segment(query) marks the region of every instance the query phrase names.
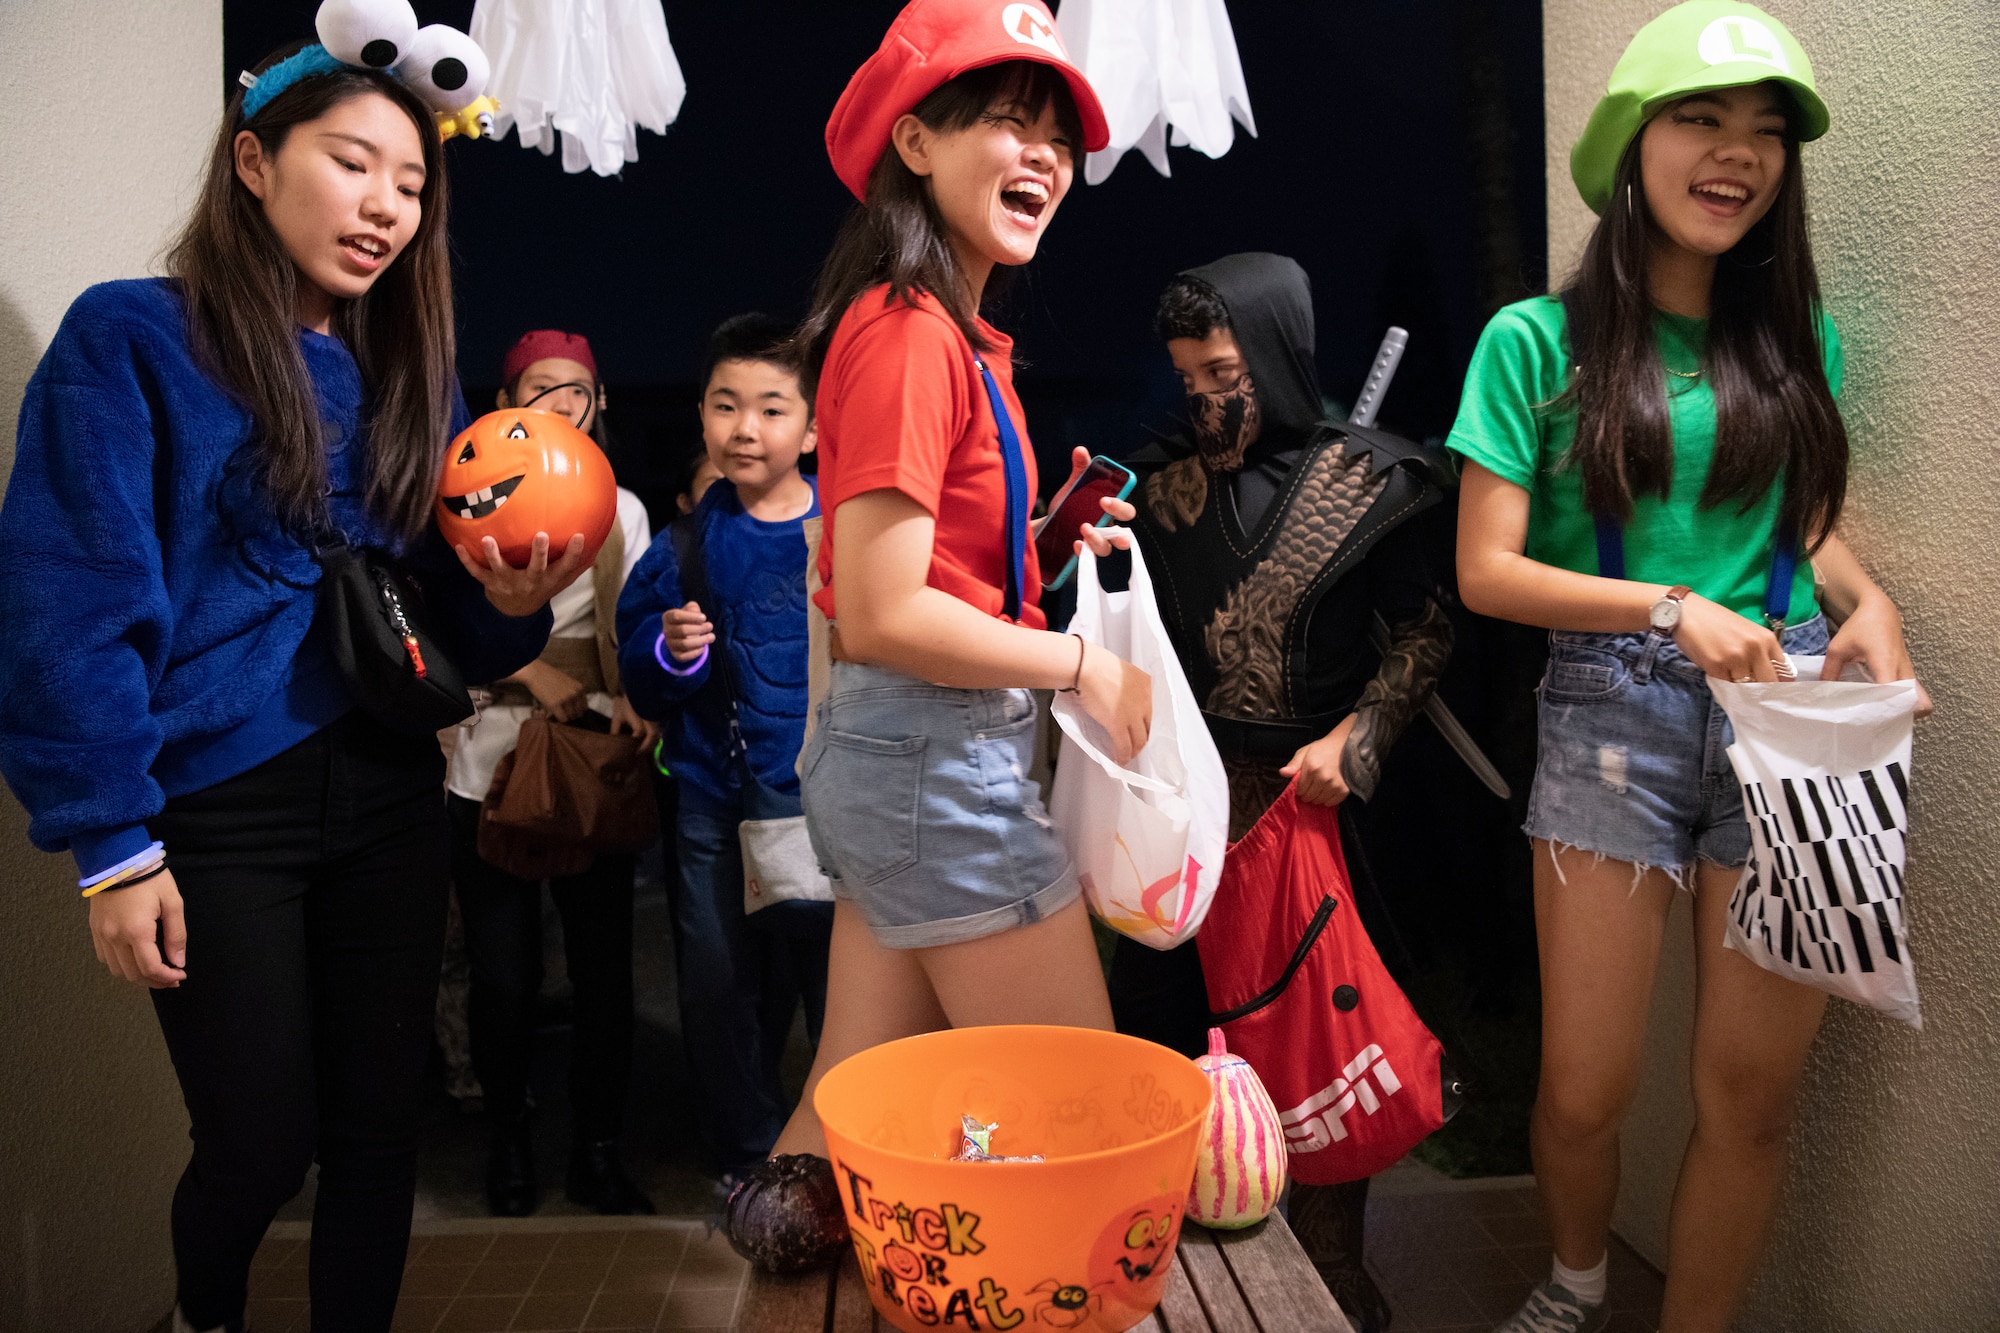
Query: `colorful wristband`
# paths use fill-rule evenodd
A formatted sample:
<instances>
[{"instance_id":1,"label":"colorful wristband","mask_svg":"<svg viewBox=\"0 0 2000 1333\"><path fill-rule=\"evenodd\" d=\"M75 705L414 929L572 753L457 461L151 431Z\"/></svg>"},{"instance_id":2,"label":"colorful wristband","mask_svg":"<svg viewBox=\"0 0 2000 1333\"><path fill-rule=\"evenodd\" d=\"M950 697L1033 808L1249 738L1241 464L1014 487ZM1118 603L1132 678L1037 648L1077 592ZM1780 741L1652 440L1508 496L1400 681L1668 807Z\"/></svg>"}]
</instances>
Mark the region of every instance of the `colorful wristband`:
<instances>
[{"instance_id":1,"label":"colorful wristband","mask_svg":"<svg viewBox=\"0 0 2000 1333\"><path fill-rule=\"evenodd\" d=\"M709 653L709 645L704 645L694 659L684 666L676 665L667 654L664 631L657 636L653 651L659 665L669 674L681 677L692 675L701 669L706 663Z\"/></svg>"},{"instance_id":2,"label":"colorful wristband","mask_svg":"<svg viewBox=\"0 0 2000 1333\"><path fill-rule=\"evenodd\" d=\"M121 882L151 867L154 863L165 861L163 843L156 840L140 852L94 875L79 880L79 887L87 897Z\"/></svg>"}]
</instances>

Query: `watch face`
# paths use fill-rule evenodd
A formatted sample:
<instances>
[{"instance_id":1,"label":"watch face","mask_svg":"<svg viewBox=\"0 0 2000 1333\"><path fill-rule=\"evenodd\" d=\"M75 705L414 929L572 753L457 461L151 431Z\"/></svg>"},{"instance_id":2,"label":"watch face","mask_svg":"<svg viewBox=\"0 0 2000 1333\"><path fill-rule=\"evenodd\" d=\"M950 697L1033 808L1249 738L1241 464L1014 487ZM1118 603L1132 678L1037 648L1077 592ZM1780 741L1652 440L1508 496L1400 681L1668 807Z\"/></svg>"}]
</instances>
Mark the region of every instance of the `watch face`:
<instances>
[{"instance_id":1,"label":"watch face","mask_svg":"<svg viewBox=\"0 0 2000 1333\"><path fill-rule=\"evenodd\" d=\"M1653 627L1663 632L1675 629L1681 617L1682 606L1679 602L1670 598L1663 598L1651 607L1650 620Z\"/></svg>"}]
</instances>

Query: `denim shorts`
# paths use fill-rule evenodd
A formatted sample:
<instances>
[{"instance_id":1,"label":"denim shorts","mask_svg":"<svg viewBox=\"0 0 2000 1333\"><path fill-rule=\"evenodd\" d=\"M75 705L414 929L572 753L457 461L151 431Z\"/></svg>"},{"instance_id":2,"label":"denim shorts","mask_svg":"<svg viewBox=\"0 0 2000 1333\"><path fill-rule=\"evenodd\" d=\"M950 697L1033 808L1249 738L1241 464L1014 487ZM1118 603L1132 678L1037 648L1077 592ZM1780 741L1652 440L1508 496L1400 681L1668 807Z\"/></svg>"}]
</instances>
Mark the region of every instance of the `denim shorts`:
<instances>
[{"instance_id":1,"label":"denim shorts","mask_svg":"<svg viewBox=\"0 0 2000 1333\"><path fill-rule=\"evenodd\" d=\"M881 944L895 948L930 947L970 940L1036 922L1067 906L1081 894L1077 875L1041 801L1039 785L1027 777L1038 718L1034 696L1024 689L960 689L933 685L885 668L834 661L828 693L801 758L801 797L813 849L839 897L856 905Z\"/></svg>"},{"instance_id":2,"label":"denim shorts","mask_svg":"<svg viewBox=\"0 0 2000 1333\"><path fill-rule=\"evenodd\" d=\"M1704 673L1668 637L1653 633L1618 634L1553 631L1547 671L1539 689L1539 757L1525 828L1529 836L1642 866L1666 869L1688 886L1688 872L1698 859L1731 868L1746 864L1752 849L1739 786L1726 753L1735 738L1726 715L1709 690ZM1818 617L1785 629L1781 641L1789 654L1820 655L1828 643L1827 623Z\"/></svg>"}]
</instances>

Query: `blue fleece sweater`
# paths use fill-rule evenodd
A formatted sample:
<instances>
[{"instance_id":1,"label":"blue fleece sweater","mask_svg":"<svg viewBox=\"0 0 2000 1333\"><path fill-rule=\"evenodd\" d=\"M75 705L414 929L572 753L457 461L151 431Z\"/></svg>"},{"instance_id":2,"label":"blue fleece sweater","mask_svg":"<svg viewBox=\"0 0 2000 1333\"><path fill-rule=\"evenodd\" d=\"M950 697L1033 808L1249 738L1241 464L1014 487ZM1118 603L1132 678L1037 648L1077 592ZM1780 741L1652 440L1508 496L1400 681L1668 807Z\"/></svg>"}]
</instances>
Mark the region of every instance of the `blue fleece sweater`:
<instances>
[{"instance_id":1,"label":"blue fleece sweater","mask_svg":"<svg viewBox=\"0 0 2000 1333\"><path fill-rule=\"evenodd\" d=\"M75 301L26 389L0 529L15 535L0 576L0 772L30 815L30 839L45 851L71 850L85 877L141 851L151 841L143 824L167 799L237 776L301 741L354 707L326 639L313 627L319 567L308 542L284 528L256 482L250 416L196 364L178 291L163 279L93 286ZM534 659L550 632L549 612L514 619L496 611L433 529L402 560L427 588L444 649L472 681L493 680ZM365 511L366 397L356 362L340 340L302 330L299 338L327 431L331 520L354 544L393 549L395 542ZM453 429L467 418L460 400Z\"/></svg>"},{"instance_id":2,"label":"blue fleece sweater","mask_svg":"<svg viewBox=\"0 0 2000 1333\"><path fill-rule=\"evenodd\" d=\"M724 642L739 693L738 716L749 763L763 785L791 795L799 790L794 765L802 745L808 692L804 520L819 515L816 487L811 507L799 518L782 522L759 521L744 509L731 482L718 481L709 488L697 510L708 584L722 603ZM669 529L660 534L628 578L616 609L621 678L632 706L640 715L665 724L665 750L677 776L697 792L718 802L734 801L741 784L730 758L727 702L712 656L692 675L677 676L664 671L654 653L664 611L687 601Z\"/></svg>"}]
</instances>

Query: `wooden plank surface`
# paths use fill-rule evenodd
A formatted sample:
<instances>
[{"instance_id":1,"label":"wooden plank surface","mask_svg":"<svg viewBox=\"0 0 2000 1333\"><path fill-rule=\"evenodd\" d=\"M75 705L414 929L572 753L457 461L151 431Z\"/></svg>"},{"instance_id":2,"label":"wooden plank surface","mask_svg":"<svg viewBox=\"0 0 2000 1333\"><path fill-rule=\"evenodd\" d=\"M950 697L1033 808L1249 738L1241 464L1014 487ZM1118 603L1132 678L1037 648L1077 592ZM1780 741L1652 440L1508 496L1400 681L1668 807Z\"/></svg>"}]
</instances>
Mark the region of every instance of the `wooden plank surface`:
<instances>
[{"instance_id":1,"label":"wooden plank surface","mask_svg":"<svg viewBox=\"0 0 2000 1333\"><path fill-rule=\"evenodd\" d=\"M1161 1302L1151 1319L1163 1333L1209 1333L1209 1322L1190 1284L1178 1250L1169 1271ZM1185 1249L1187 1242L1184 1229L1180 1249Z\"/></svg>"},{"instance_id":2,"label":"wooden plank surface","mask_svg":"<svg viewBox=\"0 0 2000 1333\"><path fill-rule=\"evenodd\" d=\"M1184 1224L1180 1239L1177 1267L1183 1269L1213 1333L1263 1333L1219 1248L1212 1233L1194 1224ZM1180 1333L1179 1325L1174 1325L1175 1333Z\"/></svg>"},{"instance_id":3,"label":"wooden plank surface","mask_svg":"<svg viewBox=\"0 0 2000 1333\"><path fill-rule=\"evenodd\" d=\"M1281 1215L1274 1213L1255 1228L1208 1232L1218 1253L1232 1273L1239 1291L1245 1294L1264 1333L1298 1329L1324 1330L1328 1333L1355 1333L1351 1323L1335 1302Z\"/></svg>"},{"instance_id":4,"label":"wooden plank surface","mask_svg":"<svg viewBox=\"0 0 2000 1333\"><path fill-rule=\"evenodd\" d=\"M831 1319L828 1327L831 1333L892 1333L892 1327L880 1322L868 1292L862 1281L856 1257L851 1250L843 1257L832 1293Z\"/></svg>"},{"instance_id":5,"label":"wooden plank surface","mask_svg":"<svg viewBox=\"0 0 2000 1333\"><path fill-rule=\"evenodd\" d=\"M1274 1214L1260 1225L1239 1231L1211 1231L1191 1223L1185 1224L1158 1310L1134 1327L1133 1333L1354 1333L1353 1327L1331 1297L1281 1216ZM851 1252L836 1271L783 1279L753 1272L736 1327L745 1333L886 1333L887 1326L878 1319Z\"/></svg>"},{"instance_id":6,"label":"wooden plank surface","mask_svg":"<svg viewBox=\"0 0 2000 1333\"><path fill-rule=\"evenodd\" d=\"M791 1277L775 1277L753 1268L735 1327L743 1333L793 1333L824 1328L828 1304L832 1292L833 1274L823 1271Z\"/></svg>"}]
</instances>

